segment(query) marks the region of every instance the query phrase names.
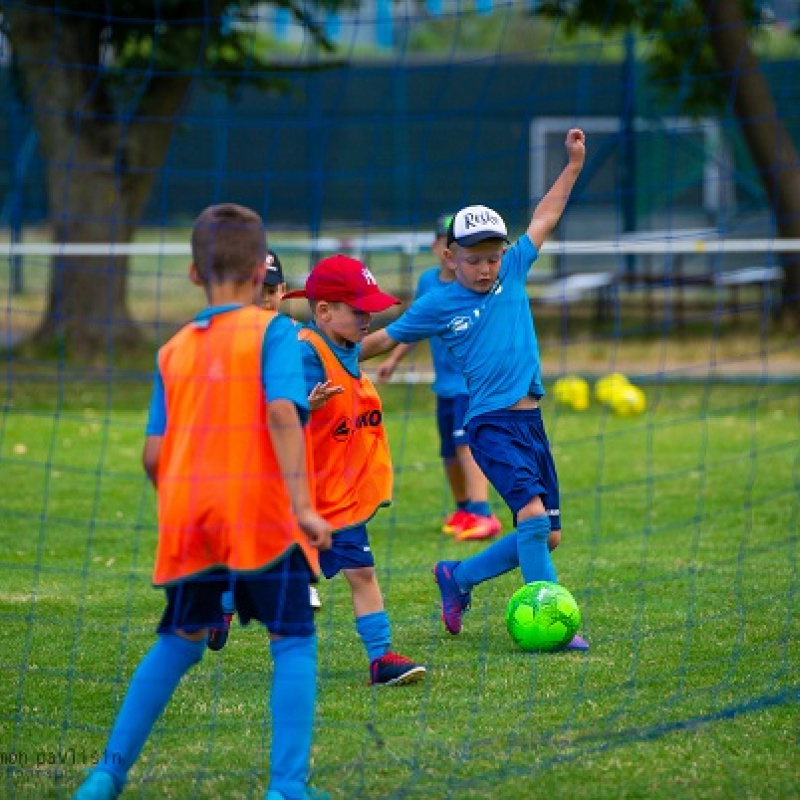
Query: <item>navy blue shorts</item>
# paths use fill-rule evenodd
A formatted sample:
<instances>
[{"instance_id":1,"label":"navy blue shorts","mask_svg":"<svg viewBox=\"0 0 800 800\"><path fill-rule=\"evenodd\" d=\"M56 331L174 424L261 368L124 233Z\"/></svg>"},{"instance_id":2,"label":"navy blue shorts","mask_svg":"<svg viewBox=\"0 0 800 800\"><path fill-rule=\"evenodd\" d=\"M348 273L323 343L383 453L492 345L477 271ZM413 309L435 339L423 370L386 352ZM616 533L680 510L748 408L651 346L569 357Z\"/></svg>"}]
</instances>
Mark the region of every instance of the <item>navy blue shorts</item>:
<instances>
[{"instance_id":1,"label":"navy blue shorts","mask_svg":"<svg viewBox=\"0 0 800 800\"><path fill-rule=\"evenodd\" d=\"M301 549L296 546L289 555L270 568L258 573L232 573L225 570L215 570L171 586L166 587L167 606L157 629L158 634L174 633L176 629L192 632L222 623L221 596L223 592L233 589L237 614L241 623L247 625L253 618L263 623L273 635L309 637L315 633L313 611L308 598L312 572Z\"/></svg>"},{"instance_id":2,"label":"navy blue shorts","mask_svg":"<svg viewBox=\"0 0 800 800\"><path fill-rule=\"evenodd\" d=\"M320 568L326 578L331 579L342 570L374 566L374 559L369 540L366 525L362 525L333 533L331 549L319 552Z\"/></svg>"},{"instance_id":3,"label":"navy blue shorts","mask_svg":"<svg viewBox=\"0 0 800 800\"><path fill-rule=\"evenodd\" d=\"M469 404L469 395L464 394L451 397L437 396L437 406L436 410L437 424L440 440L440 456L444 459L453 459L456 454L456 447L468 445L468 437L464 425L464 420Z\"/></svg>"},{"instance_id":4,"label":"navy blue shorts","mask_svg":"<svg viewBox=\"0 0 800 800\"><path fill-rule=\"evenodd\" d=\"M517 513L535 497L540 496L550 520L551 530L561 530L560 500L557 474L545 431L540 408L521 411L502 410L478 415L469 422L468 429L470 447L475 461L513 513L515 526Z\"/></svg>"}]
</instances>

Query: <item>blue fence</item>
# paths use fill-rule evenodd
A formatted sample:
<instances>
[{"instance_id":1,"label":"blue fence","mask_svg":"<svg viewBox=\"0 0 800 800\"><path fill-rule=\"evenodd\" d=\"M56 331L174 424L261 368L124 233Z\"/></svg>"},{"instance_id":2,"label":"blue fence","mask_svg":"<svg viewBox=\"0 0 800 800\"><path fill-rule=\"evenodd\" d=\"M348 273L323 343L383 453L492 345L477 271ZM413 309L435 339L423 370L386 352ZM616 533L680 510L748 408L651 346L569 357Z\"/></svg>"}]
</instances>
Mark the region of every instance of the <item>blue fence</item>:
<instances>
[{"instance_id":1,"label":"blue fence","mask_svg":"<svg viewBox=\"0 0 800 800\"><path fill-rule=\"evenodd\" d=\"M293 74L287 93L265 92L243 86L233 99L196 86L146 210L144 224L163 224L193 217L199 203L233 200L258 208L271 222L314 230L338 222L374 227L427 228L443 208L479 200L505 210L513 224L523 223L530 210L531 121L539 117L558 117L579 122L591 117L623 117L631 102L625 95L624 65L554 65L487 59L464 63L417 63L364 65ZM36 223L47 217L43 164L25 110L19 106L7 75L0 73L0 97L7 111L0 125L0 145L6 155L0 173L3 222ZM797 132L800 95L796 61L767 65L782 116ZM745 148L736 142L735 123L729 119L725 133L733 140L735 180L748 188L753 203L760 202L758 181L753 178ZM635 113L655 117L680 113L640 79ZM639 195L648 197L648 168L661 169L654 158L638 164ZM614 198L592 197L592 183L581 188L586 201L618 202ZM655 171L653 180L663 181L663 174Z\"/></svg>"}]
</instances>

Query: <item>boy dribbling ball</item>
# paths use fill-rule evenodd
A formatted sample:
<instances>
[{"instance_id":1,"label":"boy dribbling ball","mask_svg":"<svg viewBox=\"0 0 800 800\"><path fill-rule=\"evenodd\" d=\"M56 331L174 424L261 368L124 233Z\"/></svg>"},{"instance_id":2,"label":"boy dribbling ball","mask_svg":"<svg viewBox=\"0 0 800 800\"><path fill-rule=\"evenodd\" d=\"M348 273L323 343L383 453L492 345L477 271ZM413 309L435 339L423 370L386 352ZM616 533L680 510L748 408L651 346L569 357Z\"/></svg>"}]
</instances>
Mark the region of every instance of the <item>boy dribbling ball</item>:
<instances>
[{"instance_id":1,"label":"boy dribbling ball","mask_svg":"<svg viewBox=\"0 0 800 800\"><path fill-rule=\"evenodd\" d=\"M501 532L500 521L491 511L488 499L488 483L472 456L463 420L469 405L469 395L463 374L440 337L431 337L429 342L434 373L433 390L436 396L436 415L440 444L440 455L456 507L442 522L442 532L453 537L455 541L467 541L493 538ZM447 234L453 215L443 215L437 220L432 250L439 262L438 266L424 271L418 281L415 299L457 280L447 247ZM377 370L378 382L388 381L399 363L415 347L412 343L398 345Z\"/></svg>"},{"instance_id":2,"label":"boy dribbling ball","mask_svg":"<svg viewBox=\"0 0 800 800\"><path fill-rule=\"evenodd\" d=\"M366 338L361 357L368 358L393 348L397 344L439 336L463 371L470 397L465 423L473 458L512 512L516 529L475 555L462 561L439 561L433 571L441 596L443 622L449 634L460 634L463 614L470 606L472 588L519 566L524 583L557 580L549 552L561 539L561 513L557 475L538 402L544 395L537 341L526 290L526 276L547 236L560 220L585 159L585 138L582 130L571 129L566 136L567 165L535 209L525 233L510 247L505 222L495 210L480 205L464 207L452 218L447 235L448 256L455 264L456 281L416 300L394 323ZM578 635L566 646L570 649L588 649L588 644Z\"/></svg>"}]
</instances>

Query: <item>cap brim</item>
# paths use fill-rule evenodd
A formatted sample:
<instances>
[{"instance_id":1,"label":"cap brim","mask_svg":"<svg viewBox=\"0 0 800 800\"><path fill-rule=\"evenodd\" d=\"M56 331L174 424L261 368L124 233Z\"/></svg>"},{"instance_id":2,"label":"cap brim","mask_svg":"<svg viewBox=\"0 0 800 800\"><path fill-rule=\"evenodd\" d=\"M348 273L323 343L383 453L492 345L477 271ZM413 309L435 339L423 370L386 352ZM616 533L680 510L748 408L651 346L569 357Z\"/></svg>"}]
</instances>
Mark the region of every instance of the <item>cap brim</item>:
<instances>
[{"instance_id":1,"label":"cap brim","mask_svg":"<svg viewBox=\"0 0 800 800\"><path fill-rule=\"evenodd\" d=\"M477 232L473 234L454 239L455 243L462 247L469 247L484 241L495 240L508 244L509 242L508 238L495 232L484 231L482 232Z\"/></svg>"},{"instance_id":2,"label":"cap brim","mask_svg":"<svg viewBox=\"0 0 800 800\"><path fill-rule=\"evenodd\" d=\"M382 292L375 292L347 302L349 306L359 311L367 313L375 313L384 311L395 305L401 304L402 301L397 298Z\"/></svg>"},{"instance_id":3,"label":"cap brim","mask_svg":"<svg viewBox=\"0 0 800 800\"><path fill-rule=\"evenodd\" d=\"M305 289L300 290L294 290L283 295L282 300L288 299L301 298L307 298L307 295Z\"/></svg>"}]
</instances>

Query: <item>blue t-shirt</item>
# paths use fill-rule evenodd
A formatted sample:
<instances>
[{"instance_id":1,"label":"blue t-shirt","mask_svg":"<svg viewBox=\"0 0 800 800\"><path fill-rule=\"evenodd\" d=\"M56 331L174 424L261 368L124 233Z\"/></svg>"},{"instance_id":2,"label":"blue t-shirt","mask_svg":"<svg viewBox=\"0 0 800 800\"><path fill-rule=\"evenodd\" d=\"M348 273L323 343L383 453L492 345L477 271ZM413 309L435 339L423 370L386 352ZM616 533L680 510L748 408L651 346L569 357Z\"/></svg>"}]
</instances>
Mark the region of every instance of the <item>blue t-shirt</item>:
<instances>
[{"instance_id":1,"label":"blue t-shirt","mask_svg":"<svg viewBox=\"0 0 800 800\"><path fill-rule=\"evenodd\" d=\"M303 373L300 344L297 339L295 322L288 317L278 314L268 327L262 346L262 381L265 388L267 403L284 398L294 403L304 424L308 421L309 409ZM163 378L160 372L157 359L146 431L147 435L164 435L167 423L167 412ZM195 324L212 325L215 316L240 308L239 304L206 308L194 318Z\"/></svg>"},{"instance_id":2,"label":"blue t-shirt","mask_svg":"<svg viewBox=\"0 0 800 800\"><path fill-rule=\"evenodd\" d=\"M434 381L431 389L438 395L444 397L454 397L467 394L467 387L463 374L443 341L437 336L429 338L429 343L434 373ZM429 292L448 286L453 282L441 281L439 266L422 272L418 280L415 298L418 299Z\"/></svg>"},{"instance_id":3,"label":"blue t-shirt","mask_svg":"<svg viewBox=\"0 0 800 800\"><path fill-rule=\"evenodd\" d=\"M361 372L359 363L360 343L351 343L342 347L335 343L311 320L307 326L324 339L347 372L356 379L360 378ZM305 377L307 393L311 392L315 385L328 379L322 361L310 342L304 340L300 342L302 353L302 359Z\"/></svg>"},{"instance_id":4,"label":"blue t-shirt","mask_svg":"<svg viewBox=\"0 0 800 800\"><path fill-rule=\"evenodd\" d=\"M406 312L385 329L394 341L407 343L437 336L444 342L465 377L471 401L464 423L477 415L509 407L526 395L541 397L544 393L541 379L539 353L526 288L526 273L539 254L527 235L523 235L503 256L497 280L488 293L473 292L456 282L427 293L412 304Z\"/></svg>"}]
</instances>

